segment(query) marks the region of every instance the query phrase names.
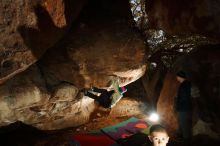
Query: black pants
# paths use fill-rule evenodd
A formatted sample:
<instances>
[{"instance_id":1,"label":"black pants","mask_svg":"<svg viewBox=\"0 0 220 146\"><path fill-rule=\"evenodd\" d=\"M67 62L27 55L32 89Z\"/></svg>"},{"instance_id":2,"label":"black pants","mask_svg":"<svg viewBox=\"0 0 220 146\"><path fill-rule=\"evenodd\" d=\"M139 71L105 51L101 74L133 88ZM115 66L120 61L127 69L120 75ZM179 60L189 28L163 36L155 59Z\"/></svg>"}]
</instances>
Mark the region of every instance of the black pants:
<instances>
[{"instance_id":1,"label":"black pants","mask_svg":"<svg viewBox=\"0 0 220 146\"><path fill-rule=\"evenodd\" d=\"M178 116L179 127L178 131L179 129L179 133L181 133L184 139L184 142L188 145L186 146L190 145L191 141L192 133L192 115L191 111L186 111L188 112L177 112Z\"/></svg>"},{"instance_id":2,"label":"black pants","mask_svg":"<svg viewBox=\"0 0 220 146\"><path fill-rule=\"evenodd\" d=\"M106 108L109 108L111 104L111 97L114 92L115 91L108 91L105 89L101 89L94 87L93 90L94 92L101 93L101 95L99 96L97 96L89 92L87 92L86 96L87 96L94 99L95 100L101 105Z\"/></svg>"}]
</instances>

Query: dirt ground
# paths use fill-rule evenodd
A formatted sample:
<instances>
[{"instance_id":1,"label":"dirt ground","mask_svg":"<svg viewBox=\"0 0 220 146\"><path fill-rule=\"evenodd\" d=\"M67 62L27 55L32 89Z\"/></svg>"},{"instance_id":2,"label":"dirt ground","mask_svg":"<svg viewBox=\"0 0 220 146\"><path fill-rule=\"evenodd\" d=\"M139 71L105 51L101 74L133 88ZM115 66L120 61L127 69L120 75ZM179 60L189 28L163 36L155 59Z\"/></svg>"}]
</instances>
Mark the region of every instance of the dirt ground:
<instances>
[{"instance_id":1,"label":"dirt ground","mask_svg":"<svg viewBox=\"0 0 220 146\"><path fill-rule=\"evenodd\" d=\"M91 116L89 122L83 125L76 127L72 127L60 130L48 131L41 131L33 127L24 124L20 122L15 123L11 125L0 129L0 146L72 146L70 142L74 134L83 133L87 133L95 130L99 130L101 128L116 124L132 117L143 119L147 115L143 111L147 110L147 104L142 105L143 101L138 100L134 99L124 98L117 106L112 109L105 109L99 106ZM216 145L216 146L220 144L220 140L214 140L204 135L193 136L193 146L199 146ZM174 137L171 137L168 146L182 146L181 142L177 141Z\"/></svg>"}]
</instances>

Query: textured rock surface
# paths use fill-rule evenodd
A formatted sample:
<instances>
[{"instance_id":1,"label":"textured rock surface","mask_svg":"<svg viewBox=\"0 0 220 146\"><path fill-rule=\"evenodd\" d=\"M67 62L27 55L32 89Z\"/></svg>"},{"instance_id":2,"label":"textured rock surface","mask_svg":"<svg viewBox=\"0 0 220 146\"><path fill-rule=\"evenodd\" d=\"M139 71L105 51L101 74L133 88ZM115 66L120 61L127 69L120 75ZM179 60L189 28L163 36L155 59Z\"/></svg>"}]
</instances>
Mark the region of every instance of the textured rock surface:
<instances>
[{"instance_id":1,"label":"textured rock surface","mask_svg":"<svg viewBox=\"0 0 220 146\"><path fill-rule=\"evenodd\" d=\"M0 124L1 126L10 124L17 121L21 121L26 124L34 126L40 129L48 130L65 128L72 126L77 126L87 122L91 113L94 109L95 105L93 100L82 96L84 95L77 90L79 89L74 86L66 83L63 83L55 87L48 92L43 79L37 67L35 66L29 69L21 74L10 80L5 84L0 86Z\"/></svg>"},{"instance_id":2,"label":"textured rock surface","mask_svg":"<svg viewBox=\"0 0 220 146\"><path fill-rule=\"evenodd\" d=\"M145 52L145 46L143 41L138 33L129 28L127 24L122 20L114 20L105 20L87 23L81 23L75 32L74 31L65 39L63 43L48 51L42 59L41 62L41 67L43 71L48 84L51 86L55 85L63 81L69 82L80 88L90 87L90 85L100 87L109 87L111 79L119 79L119 85L126 85L136 80L141 77L144 73L146 67L144 62Z\"/></svg>"},{"instance_id":3,"label":"textured rock surface","mask_svg":"<svg viewBox=\"0 0 220 146\"><path fill-rule=\"evenodd\" d=\"M175 77L175 74L168 72L165 77L162 90L161 90L159 98L157 104L157 112L159 113L160 117L164 124L166 124L169 130L173 132L174 131L176 130L178 126L177 122L177 118L174 107L174 97L176 96L176 92L178 87L178 84Z\"/></svg>"},{"instance_id":4,"label":"textured rock surface","mask_svg":"<svg viewBox=\"0 0 220 146\"><path fill-rule=\"evenodd\" d=\"M39 71L36 66L32 67L30 71L26 72L25 72L21 74L15 78L11 79L5 84L0 86L0 117L1 125L6 125L14 122L18 120L25 121L23 122L28 123L27 121L31 120L31 114L25 114L22 112L29 110L30 107L37 106L38 104L42 105L46 103L48 101L49 97L45 87L44 81L40 75ZM21 116L21 114L22 113L25 115Z\"/></svg>"},{"instance_id":5,"label":"textured rock surface","mask_svg":"<svg viewBox=\"0 0 220 146\"><path fill-rule=\"evenodd\" d=\"M197 0L180 2L169 0L165 2L160 0L146 2L146 7L150 28L156 28L155 42L151 43L156 47L149 51L138 32L130 27L131 23L129 5L128 0L97 0L89 1L77 22L72 25L86 1L60 0L37 0L33 1L23 0L0 0L0 126L7 125L18 120L41 129L58 129L81 125L88 122L96 106L92 100L82 95L78 90L92 86L108 88L112 79L118 79L120 86L128 85L138 79L146 72L146 59L154 57L153 61L159 66L165 59L173 65L175 57L175 53L182 52L182 54L190 52L196 45L196 41L201 41L200 45L211 43L205 36L219 38L219 1ZM218 110L219 100L219 73L219 45L214 46L208 45L205 49L194 50L191 54L178 58L174 68L187 70L191 79L199 88L201 92L197 114L202 120L210 122L212 127L217 127L220 115ZM142 80L145 89L147 99L153 106L157 103L158 110L166 124L173 130L177 127L173 110L173 98L176 91L177 85L172 74L165 74L163 65L153 75L151 80L147 79L149 74L145 74ZM131 116L130 111L134 114L143 113L147 106L136 100L124 99L109 113L113 118L124 115ZM163 34L173 35L170 40L163 44L160 39L166 39ZM178 34L184 34L188 37L179 37L175 39ZM146 42L150 43L151 35ZM68 31L71 25L73 30ZM155 53L148 55L151 51ZM32 65L37 61L36 66Z\"/></svg>"},{"instance_id":6,"label":"textured rock surface","mask_svg":"<svg viewBox=\"0 0 220 146\"><path fill-rule=\"evenodd\" d=\"M144 59L145 55L145 45L139 34L130 28L127 19L129 15L127 1L115 2L124 8L119 7L111 12L116 16L118 11L123 19L104 18L106 19L97 18L90 21L86 20L75 24L73 29L68 35L64 36L78 15L82 7L86 1L58 0L49 0L43 1L39 0L32 2L25 0L8 1L0 0L1 13L0 20L1 24L0 45L0 85L0 126L7 125L16 121L21 121L26 124L34 126L40 129L50 130L76 126L86 123L96 106L93 100L83 96L79 91L80 88L90 87L91 85L104 88L110 86L111 79L119 79L120 86L126 85L140 78L145 72L146 67ZM105 10L107 5L101 3ZM38 64L33 64L39 60L40 69ZM107 2L113 7L111 0ZM57 42L63 37L63 41ZM95 10L90 8L93 12ZM46 52L49 47L50 49Z\"/></svg>"},{"instance_id":7,"label":"textured rock surface","mask_svg":"<svg viewBox=\"0 0 220 146\"><path fill-rule=\"evenodd\" d=\"M153 109L154 108L155 108L158 101L158 98L160 95L162 88L165 76L166 76L166 70L165 70L161 67L158 66L153 72L152 75L151 75L148 73L153 71L149 70L145 71L148 72L140 79L142 79L142 83L145 89L146 93L146 98L151 105Z\"/></svg>"},{"instance_id":8,"label":"textured rock surface","mask_svg":"<svg viewBox=\"0 0 220 146\"><path fill-rule=\"evenodd\" d=\"M31 64L35 63L47 49L53 45L61 38L71 25L78 15L85 1L76 2L69 0L47 0L43 1L39 0L32 1L26 0L0 0L0 64L0 84L18 73L23 71L28 68Z\"/></svg>"},{"instance_id":9,"label":"textured rock surface","mask_svg":"<svg viewBox=\"0 0 220 146\"><path fill-rule=\"evenodd\" d=\"M124 116L131 117L135 115L142 114L146 114L149 109L149 107L148 107L146 102L145 101L144 103L142 98L135 98L137 99L133 98L134 99L130 98L125 98L119 102L116 107L112 109L109 115L111 118L115 118Z\"/></svg>"}]
</instances>

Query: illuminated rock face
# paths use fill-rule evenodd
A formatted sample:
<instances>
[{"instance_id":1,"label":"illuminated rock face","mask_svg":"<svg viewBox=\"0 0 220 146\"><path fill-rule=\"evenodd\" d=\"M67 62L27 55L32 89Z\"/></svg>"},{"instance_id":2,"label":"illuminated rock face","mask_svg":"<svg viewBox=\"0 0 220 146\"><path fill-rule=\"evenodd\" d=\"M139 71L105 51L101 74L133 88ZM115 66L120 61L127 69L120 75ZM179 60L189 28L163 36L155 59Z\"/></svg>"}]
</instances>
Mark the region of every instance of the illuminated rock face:
<instances>
[{"instance_id":1,"label":"illuminated rock face","mask_svg":"<svg viewBox=\"0 0 220 146\"><path fill-rule=\"evenodd\" d=\"M89 121L89 117L96 107L95 106L93 100L83 96L79 89L95 86L103 88L109 88L111 79L118 79L121 87L129 84L140 78L145 73L146 67L146 58L148 50L139 32L130 28L131 22L129 5L127 0L95 0L87 5L91 11L87 11L86 16L76 19L79 15L81 9L86 1L60 0L31 1L23 0L17 0L13 1L7 0L0 0L0 66L0 126L4 126L19 120L27 124L32 125L41 129L49 130L81 125ZM213 2L204 0L200 3L195 1L186 1L182 4L171 0L165 3L159 0L155 0L146 5L147 14L149 17L150 26L162 29L166 33L173 35L184 33L204 34L210 37L215 37L219 35L219 13L218 9L202 9L205 8L211 8L220 5ZM205 56L210 52L199 50L203 53L185 58L183 62L194 58L194 65L184 64L186 68L198 84L202 92L203 97L201 99L202 103L208 103L211 105L201 109L208 109L214 102L215 108L219 101L219 87L219 60L218 51L209 56ZM155 74L156 75L150 83L144 85L146 89L150 90L147 94L148 98L154 105L157 101L158 110L162 115L166 122L176 128L175 113L173 113L173 99L177 86L176 82L173 74L161 71ZM126 107L116 107L121 111L113 110L113 115L128 113L139 108L139 104L135 102L125 100L124 105L134 105L134 108ZM75 20L78 21L72 25ZM166 74L165 81L163 79ZM70 32L70 25L72 28ZM162 90L160 94L160 87Z\"/></svg>"},{"instance_id":2,"label":"illuminated rock face","mask_svg":"<svg viewBox=\"0 0 220 146\"><path fill-rule=\"evenodd\" d=\"M77 17L81 9L84 4L84 0L79 2L68 0L47 0L43 1L39 0L32 1L26 0L0 0L0 20L1 24L0 29L0 68L0 84L1 84L15 75L23 71L38 60L48 48L54 45L59 39L63 37L64 33L68 30L72 23Z\"/></svg>"},{"instance_id":3,"label":"illuminated rock face","mask_svg":"<svg viewBox=\"0 0 220 146\"><path fill-rule=\"evenodd\" d=\"M145 51L145 47L144 43L139 34L135 33L135 31L131 30L125 22L121 20L100 20L90 23L81 24L76 31L72 32L61 44L50 50L46 53L44 57L41 61L41 66L47 81L48 85L54 85L62 81L70 82L80 88L90 87L90 85L98 87L109 87L112 79L119 79L120 86L126 85L140 78L144 74L146 67L144 61Z\"/></svg>"},{"instance_id":4,"label":"illuminated rock face","mask_svg":"<svg viewBox=\"0 0 220 146\"><path fill-rule=\"evenodd\" d=\"M79 92L78 88L68 83L64 83L60 84L49 91L47 89L43 78L40 73L38 68L34 65L24 72L20 74L14 78L9 80L5 84L0 86L0 126L4 126L17 121L20 121L26 124L31 125L40 129L48 130L59 129L68 127L77 126L87 122L91 113L95 109L94 101L88 97L84 97L82 93Z\"/></svg>"},{"instance_id":5,"label":"illuminated rock face","mask_svg":"<svg viewBox=\"0 0 220 146\"><path fill-rule=\"evenodd\" d=\"M3 32L0 35L2 43L0 50L1 51L0 90L0 126L4 126L17 121L21 121L29 125L46 130L59 129L74 126L78 126L89 121L90 114L94 111L95 105L93 100L84 96L79 90L91 85L104 88L110 87L110 81L118 78L120 86L125 86L138 79L145 73L146 65L144 60L146 47L140 35L130 28L127 20L111 18L96 19L93 21L79 22L74 25L72 30L64 38L64 34L78 15L85 1L76 2L69 0L55 0L47 0L45 1L34 1L33 3L25 1L15 1L14 3L6 1L1 1L0 6L4 7L5 14L12 16L13 17L3 16L8 19L7 26L5 21ZM21 10L20 5L24 6ZM61 37L62 41L58 42ZM124 11L126 15L129 13Z\"/></svg>"},{"instance_id":6,"label":"illuminated rock face","mask_svg":"<svg viewBox=\"0 0 220 146\"><path fill-rule=\"evenodd\" d=\"M78 30L85 34L72 33L79 37L75 39L74 35L67 36L64 46L58 45L47 52L40 62L40 69L36 66L31 67L23 73L16 76L0 86L0 99L1 115L0 120L1 126L12 123L18 120L30 125L43 129L49 130L81 125L88 122L90 114L94 111L95 105L93 100L84 96L79 91L80 88L88 87L91 85L104 88L110 86L109 82L113 79L119 79L120 86L124 86L140 78L145 72L146 66L144 63L145 47L143 42L139 35L134 32L127 26L122 23L117 23L109 22L107 26L99 25L96 23L96 28L90 27L88 33L80 28ZM76 43L82 44L78 46ZM85 42L81 40L86 40Z\"/></svg>"}]
</instances>

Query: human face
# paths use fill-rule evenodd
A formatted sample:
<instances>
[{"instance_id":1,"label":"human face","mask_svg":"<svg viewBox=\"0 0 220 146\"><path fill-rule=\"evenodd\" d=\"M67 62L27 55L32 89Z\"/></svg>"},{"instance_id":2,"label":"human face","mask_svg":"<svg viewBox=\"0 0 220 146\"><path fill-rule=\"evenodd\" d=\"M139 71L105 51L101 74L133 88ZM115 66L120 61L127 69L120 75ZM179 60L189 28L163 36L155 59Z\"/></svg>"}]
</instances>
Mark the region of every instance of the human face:
<instances>
[{"instance_id":1,"label":"human face","mask_svg":"<svg viewBox=\"0 0 220 146\"><path fill-rule=\"evenodd\" d=\"M150 140L153 144L153 146L166 146L166 145L168 142L169 138L167 134L168 133L162 132L152 132L152 133L149 137Z\"/></svg>"}]
</instances>

